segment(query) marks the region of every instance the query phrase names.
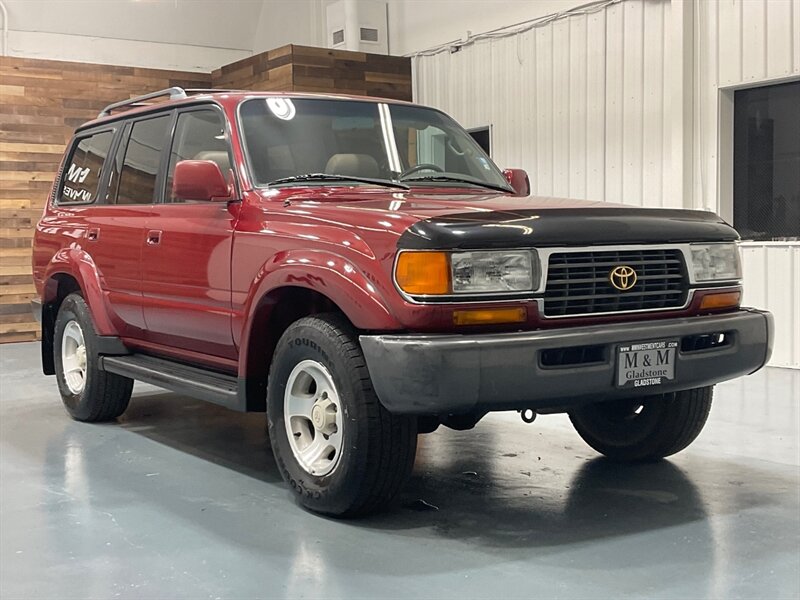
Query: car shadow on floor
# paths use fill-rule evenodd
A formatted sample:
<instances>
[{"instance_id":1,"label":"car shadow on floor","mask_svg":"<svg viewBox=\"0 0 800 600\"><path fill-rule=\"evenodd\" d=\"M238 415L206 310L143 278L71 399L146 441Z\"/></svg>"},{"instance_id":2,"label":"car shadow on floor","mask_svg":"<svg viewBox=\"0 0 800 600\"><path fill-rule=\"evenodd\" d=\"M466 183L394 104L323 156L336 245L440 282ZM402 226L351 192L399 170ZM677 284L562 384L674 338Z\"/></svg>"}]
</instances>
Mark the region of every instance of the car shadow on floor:
<instances>
[{"instance_id":1,"label":"car shadow on floor","mask_svg":"<svg viewBox=\"0 0 800 600\"><path fill-rule=\"evenodd\" d=\"M373 532L422 540L449 539L512 559L535 547L543 555L569 544L646 533L691 523L693 535L713 552L712 515L735 513L768 504L786 503L776 489L790 489L795 483L784 477L714 457L691 461L689 470L667 460L644 465L620 465L593 455L569 432L552 428L533 435L531 427L503 420L488 419L470 432L442 430L421 438L414 473L395 504L384 513L367 518L341 522L279 508L301 528L315 531L314 535L334 539L344 526L354 532ZM282 482L269 449L264 414L243 415L169 392L137 392L128 411L117 423L97 426L67 423L66 436L74 435L76 428L121 428L125 431L263 482L262 505L294 501L289 490ZM145 496L163 509L180 511L181 516L235 543L262 549L268 523L240 523L241 512L225 507L226 494L235 497L237 485L227 482L215 507L216 519L200 518L201 513L186 513L187 500L183 497ZM121 487L117 493L144 496L148 493L124 474L101 485ZM92 473L92 461L102 461L104 468L116 458L88 452L83 467ZM402 568L404 572L421 572L437 568L419 558ZM50 455L56 460L65 440L52 439ZM96 436L83 433L80 438L66 440L68 444L84 443ZM125 448L124 437L114 436L114 448ZM26 446L21 433L10 441ZM601 567L614 557L597 558ZM734 474L741 486L727 481Z\"/></svg>"},{"instance_id":2,"label":"car shadow on floor","mask_svg":"<svg viewBox=\"0 0 800 600\"><path fill-rule=\"evenodd\" d=\"M122 428L169 447L271 484L281 483L281 479L272 456L266 429L266 416L262 413L242 414L198 400L159 390L134 396L127 411L118 421Z\"/></svg>"},{"instance_id":3,"label":"car shadow on floor","mask_svg":"<svg viewBox=\"0 0 800 600\"><path fill-rule=\"evenodd\" d=\"M708 481L705 473L690 474L669 460L645 464L623 465L595 456L589 449L573 449L583 443L562 431L548 431L544 437L532 439L529 426L492 421L481 423L474 431L458 432L442 429L429 436L421 436L414 474L393 506L383 514L345 522L356 527L398 532L429 528L432 535L465 539L479 538L483 544L502 546L559 545L597 538L625 535L693 522L704 522L709 512L702 485L695 484L695 476ZM159 392L137 396L120 422L122 427L160 443L273 485L283 486L270 450L264 414L240 414L173 394ZM771 501L770 494L753 494L740 487L731 490L727 509L743 509ZM706 459L702 470L717 473L728 470L717 460ZM740 480L749 480L740 465L730 466ZM286 501L293 501L290 492L286 489Z\"/></svg>"}]
</instances>

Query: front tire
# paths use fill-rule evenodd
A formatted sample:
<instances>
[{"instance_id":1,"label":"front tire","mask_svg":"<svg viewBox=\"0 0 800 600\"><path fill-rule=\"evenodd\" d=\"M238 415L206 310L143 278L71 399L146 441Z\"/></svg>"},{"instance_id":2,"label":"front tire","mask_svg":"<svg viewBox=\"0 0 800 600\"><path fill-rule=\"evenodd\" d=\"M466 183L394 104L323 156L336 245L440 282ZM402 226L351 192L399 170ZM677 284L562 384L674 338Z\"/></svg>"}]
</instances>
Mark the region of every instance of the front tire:
<instances>
[{"instance_id":1,"label":"front tire","mask_svg":"<svg viewBox=\"0 0 800 600\"><path fill-rule=\"evenodd\" d=\"M694 441L701 431L707 419L712 402L713 386L709 386L644 398L624 399L587 405L574 410L568 414L574 426L586 443L603 455L616 460L628 462L657 460L681 451Z\"/></svg>"},{"instance_id":2,"label":"front tire","mask_svg":"<svg viewBox=\"0 0 800 600\"><path fill-rule=\"evenodd\" d=\"M98 422L112 420L120 416L127 408L133 388L133 380L122 376L102 371L99 367L98 341L88 305L80 294L74 293L66 297L61 305L56 319L54 338L54 359L58 387L65 407L73 419L85 422Z\"/></svg>"},{"instance_id":3,"label":"front tire","mask_svg":"<svg viewBox=\"0 0 800 600\"><path fill-rule=\"evenodd\" d=\"M356 333L344 318L334 313L300 319L288 328L277 344L269 374L267 410L269 434L275 459L282 476L305 508L318 513L340 517L360 516L380 510L394 498L410 475L416 452L416 420L411 417L392 415L382 406L373 389Z\"/></svg>"}]
</instances>

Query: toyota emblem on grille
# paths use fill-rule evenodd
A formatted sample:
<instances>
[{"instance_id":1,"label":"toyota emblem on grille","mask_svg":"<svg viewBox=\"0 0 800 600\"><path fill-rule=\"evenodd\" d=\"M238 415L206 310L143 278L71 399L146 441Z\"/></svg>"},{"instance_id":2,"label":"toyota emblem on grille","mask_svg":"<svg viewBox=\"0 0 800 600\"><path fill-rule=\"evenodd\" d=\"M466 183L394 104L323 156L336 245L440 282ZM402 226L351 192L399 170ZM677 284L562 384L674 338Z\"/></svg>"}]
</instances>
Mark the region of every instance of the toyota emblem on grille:
<instances>
[{"instance_id":1,"label":"toyota emblem on grille","mask_svg":"<svg viewBox=\"0 0 800 600\"><path fill-rule=\"evenodd\" d=\"M612 269L609 274L609 280L613 287L621 291L627 291L634 287L638 278L635 270L631 267L623 264Z\"/></svg>"}]
</instances>

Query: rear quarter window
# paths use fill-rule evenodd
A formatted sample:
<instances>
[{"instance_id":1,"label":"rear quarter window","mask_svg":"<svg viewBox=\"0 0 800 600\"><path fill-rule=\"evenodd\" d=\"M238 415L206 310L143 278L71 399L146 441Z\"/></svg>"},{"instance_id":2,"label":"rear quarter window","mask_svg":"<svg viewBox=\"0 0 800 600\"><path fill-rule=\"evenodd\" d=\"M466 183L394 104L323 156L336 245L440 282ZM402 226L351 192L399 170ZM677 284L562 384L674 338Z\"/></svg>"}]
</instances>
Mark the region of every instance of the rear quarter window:
<instances>
[{"instance_id":1,"label":"rear quarter window","mask_svg":"<svg viewBox=\"0 0 800 600\"><path fill-rule=\"evenodd\" d=\"M111 146L113 138L113 131L104 131L80 138L74 142L68 159L65 164L62 174L61 186L58 200L58 204L81 204L94 202L97 196L102 168Z\"/></svg>"}]
</instances>

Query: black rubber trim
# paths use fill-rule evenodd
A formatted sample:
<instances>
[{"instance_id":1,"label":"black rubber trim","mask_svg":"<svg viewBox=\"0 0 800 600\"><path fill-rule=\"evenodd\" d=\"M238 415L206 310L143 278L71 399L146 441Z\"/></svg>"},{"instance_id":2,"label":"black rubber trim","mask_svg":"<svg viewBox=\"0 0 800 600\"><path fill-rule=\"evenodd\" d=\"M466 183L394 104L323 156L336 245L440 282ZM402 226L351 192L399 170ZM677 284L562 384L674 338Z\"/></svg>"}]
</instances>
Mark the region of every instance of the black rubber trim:
<instances>
[{"instance_id":1,"label":"black rubber trim","mask_svg":"<svg viewBox=\"0 0 800 600\"><path fill-rule=\"evenodd\" d=\"M32 313L36 321L40 323L42 322L42 301L38 298L30 300Z\"/></svg>"},{"instance_id":2,"label":"black rubber trim","mask_svg":"<svg viewBox=\"0 0 800 600\"><path fill-rule=\"evenodd\" d=\"M604 400L678 391L711 385L756 371L768 360L772 336L769 313L753 310L742 310L731 313L660 320L597 325L586 327L507 333L463 335L406 334L362 335L360 340L376 393L388 411L399 414L442 415L527 408L542 409L561 409ZM676 378L657 387L619 389L615 386L617 345L624 343L675 338L730 330L735 336L732 344L702 352L677 354ZM541 351L585 345L605 345L605 360L561 369L543 368L540 363Z\"/></svg>"},{"instance_id":3,"label":"black rubber trim","mask_svg":"<svg viewBox=\"0 0 800 600\"><path fill-rule=\"evenodd\" d=\"M245 411L247 405L239 392L240 386L236 376L217 373L168 360L141 354L135 354L127 356L100 356L100 365L103 370L152 384L182 394L221 405L234 410Z\"/></svg>"},{"instance_id":4,"label":"black rubber trim","mask_svg":"<svg viewBox=\"0 0 800 600\"><path fill-rule=\"evenodd\" d=\"M97 336L98 348L98 355L128 355L132 353L123 343L120 338L113 336Z\"/></svg>"},{"instance_id":5,"label":"black rubber trim","mask_svg":"<svg viewBox=\"0 0 800 600\"><path fill-rule=\"evenodd\" d=\"M766 330L766 343L764 349L764 356L761 365L748 374L751 374L763 368L769 361L772 355L773 351L775 336L775 329L774 318L772 313L755 309L745 309L749 312L760 315L764 318Z\"/></svg>"}]
</instances>

